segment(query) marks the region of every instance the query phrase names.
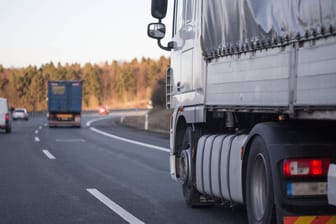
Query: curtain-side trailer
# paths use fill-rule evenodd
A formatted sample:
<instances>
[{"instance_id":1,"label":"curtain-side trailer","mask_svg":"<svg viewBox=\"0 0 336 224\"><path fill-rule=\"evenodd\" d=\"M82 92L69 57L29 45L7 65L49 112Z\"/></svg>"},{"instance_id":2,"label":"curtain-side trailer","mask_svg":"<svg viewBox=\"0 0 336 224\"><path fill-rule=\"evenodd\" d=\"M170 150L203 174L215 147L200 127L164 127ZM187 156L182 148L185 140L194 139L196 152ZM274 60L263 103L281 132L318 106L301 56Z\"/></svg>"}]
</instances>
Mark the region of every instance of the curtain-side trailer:
<instances>
[{"instance_id":1,"label":"curtain-side trailer","mask_svg":"<svg viewBox=\"0 0 336 224\"><path fill-rule=\"evenodd\" d=\"M167 0L152 0L152 15L159 22L148 24L148 36L157 39L159 47L171 51L171 65L167 72L167 106L173 110L171 119L170 160L171 176L182 184L182 189L185 201L191 207L220 203L245 204L249 223L336 223L336 207L328 203L327 195L328 189L336 187L328 184L327 179L329 165L336 161L336 2L332 0L311 1L241 0L175 0L174 5L172 38L166 47L161 42L165 36L166 30L162 20L166 16Z\"/></svg>"}]
</instances>

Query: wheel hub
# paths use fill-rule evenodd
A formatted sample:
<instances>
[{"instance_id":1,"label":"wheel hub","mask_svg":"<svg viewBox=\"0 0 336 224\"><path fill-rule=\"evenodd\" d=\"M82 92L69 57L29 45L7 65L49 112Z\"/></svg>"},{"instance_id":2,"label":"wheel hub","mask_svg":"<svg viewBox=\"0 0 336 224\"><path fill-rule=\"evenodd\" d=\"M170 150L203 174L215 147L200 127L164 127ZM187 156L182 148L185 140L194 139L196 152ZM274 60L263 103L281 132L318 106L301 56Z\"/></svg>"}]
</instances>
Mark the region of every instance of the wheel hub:
<instances>
[{"instance_id":1,"label":"wheel hub","mask_svg":"<svg viewBox=\"0 0 336 224\"><path fill-rule=\"evenodd\" d=\"M190 184L192 179L191 164L191 155L190 150L184 150L181 152L180 169L180 178L182 182L189 185Z\"/></svg>"}]
</instances>

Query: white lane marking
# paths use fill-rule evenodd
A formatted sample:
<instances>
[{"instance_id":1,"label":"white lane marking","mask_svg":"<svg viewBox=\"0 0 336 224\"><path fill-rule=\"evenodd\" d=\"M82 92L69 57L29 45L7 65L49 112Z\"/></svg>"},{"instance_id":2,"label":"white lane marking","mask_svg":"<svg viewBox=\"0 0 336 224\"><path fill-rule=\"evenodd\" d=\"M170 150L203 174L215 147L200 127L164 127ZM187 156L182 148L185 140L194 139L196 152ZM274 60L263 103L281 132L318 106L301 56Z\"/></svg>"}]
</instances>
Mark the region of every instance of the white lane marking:
<instances>
[{"instance_id":1,"label":"white lane marking","mask_svg":"<svg viewBox=\"0 0 336 224\"><path fill-rule=\"evenodd\" d=\"M91 127L90 130L91 130L102 135L119 140L130 143L146 147L161 151L168 152L170 152L170 150L166 148L149 144L133 140L132 140L125 138L110 134L99 130L95 128Z\"/></svg>"},{"instance_id":2,"label":"white lane marking","mask_svg":"<svg viewBox=\"0 0 336 224\"><path fill-rule=\"evenodd\" d=\"M35 134L38 134L40 132L37 130L35 130Z\"/></svg>"},{"instance_id":3,"label":"white lane marking","mask_svg":"<svg viewBox=\"0 0 336 224\"><path fill-rule=\"evenodd\" d=\"M40 139L37 137L34 138L36 142L40 142Z\"/></svg>"},{"instance_id":4,"label":"white lane marking","mask_svg":"<svg viewBox=\"0 0 336 224\"><path fill-rule=\"evenodd\" d=\"M63 142L67 143L78 142L87 142L83 139L56 139L56 142Z\"/></svg>"},{"instance_id":5,"label":"white lane marking","mask_svg":"<svg viewBox=\"0 0 336 224\"><path fill-rule=\"evenodd\" d=\"M42 150L43 153L50 159L57 159L47 150Z\"/></svg>"},{"instance_id":6,"label":"white lane marking","mask_svg":"<svg viewBox=\"0 0 336 224\"><path fill-rule=\"evenodd\" d=\"M131 224L145 224L145 223L137 218L127 211L111 200L103 194L96 189L92 188L94 189L86 189L88 192L112 210L126 221Z\"/></svg>"},{"instance_id":7,"label":"white lane marking","mask_svg":"<svg viewBox=\"0 0 336 224\"><path fill-rule=\"evenodd\" d=\"M42 126L39 126L40 131L42 128Z\"/></svg>"},{"instance_id":8,"label":"white lane marking","mask_svg":"<svg viewBox=\"0 0 336 224\"><path fill-rule=\"evenodd\" d=\"M86 124L87 127L90 127L92 123L98 121L106 119L106 117L102 118L99 118L88 121Z\"/></svg>"}]
</instances>

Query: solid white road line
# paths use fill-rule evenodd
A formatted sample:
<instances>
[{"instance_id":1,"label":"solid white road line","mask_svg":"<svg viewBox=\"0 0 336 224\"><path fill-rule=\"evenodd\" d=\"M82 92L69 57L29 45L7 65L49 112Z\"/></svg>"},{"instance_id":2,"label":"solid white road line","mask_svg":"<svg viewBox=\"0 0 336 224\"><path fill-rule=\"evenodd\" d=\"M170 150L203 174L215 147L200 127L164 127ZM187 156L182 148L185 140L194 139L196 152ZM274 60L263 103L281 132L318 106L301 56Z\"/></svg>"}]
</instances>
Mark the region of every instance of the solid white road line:
<instances>
[{"instance_id":1,"label":"solid white road line","mask_svg":"<svg viewBox=\"0 0 336 224\"><path fill-rule=\"evenodd\" d=\"M101 131L95 128L91 127L90 130L91 130L102 135L119 140L130 143L142 146L149 148L151 148L157 150L166 152L170 152L170 150L166 148L149 144L133 140L128 139L114 135Z\"/></svg>"},{"instance_id":2,"label":"solid white road line","mask_svg":"<svg viewBox=\"0 0 336 224\"><path fill-rule=\"evenodd\" d=\"M140 220L127 211L111 200L103 194L96 189L88 189L90 188L86 189L89 193L95 197L109 208L112 210L126 221L131 224L144 224L144 222Z\"/></svg>"},{"instance_id":3,"label":"solid white road line","mask_svg":"<svg viewBox=\"0 0 336 224\"><path fill-rule=\"evenodd\" d=\"M40 142L40 139L37 137L34 138L36 142Z\"/></svg>"},{"instance_id":4,"label":"solid white road line","mask_svg":"<svg viewBox=\"0 0 336 224\"><path fill-rule=\"evenodd\" d=\"M42 150L43 153L50 159L57 159L47 150Z\"/></svg>"},{"instance_id":5,"label":"solid white road line","mask_svg":"<svg viewBox=\"0 0 336 224\"><path fill-rule=\"evenodd\" d=\"M106 117L102 118L100 118L91 120L86 123L86 126L89 127L90 127L92 123L98 121L106 119Z\"/></svg>"}]
</instances>

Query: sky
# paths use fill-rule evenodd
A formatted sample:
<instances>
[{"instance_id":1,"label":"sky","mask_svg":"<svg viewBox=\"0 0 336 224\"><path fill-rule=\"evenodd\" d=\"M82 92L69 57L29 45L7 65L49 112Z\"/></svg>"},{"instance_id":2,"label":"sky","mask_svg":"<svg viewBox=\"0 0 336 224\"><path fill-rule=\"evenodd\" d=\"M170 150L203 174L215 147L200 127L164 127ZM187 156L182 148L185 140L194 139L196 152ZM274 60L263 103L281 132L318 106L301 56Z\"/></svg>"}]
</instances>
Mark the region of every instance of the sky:
<instances>
[{"instance_id":1,"label":"sky","mask_svg":"<svg viewBox=\"0 0 336 224\"><path fill-rule=\"evenodd\" d=\"M39 66L51 62L56 63L60 62L64 65L66 63L100 63L116 61L129 61L135 58L141 59L143 57L158 58L163 55L168 57L170 53L158 48L156 40L147 37L147 24L157 20L151 17L151 0L0 0L0 64L6 67L25 67L29 65ZM167 26L166 38L162 43L166 43L171 35L171 12L163 21Z\"/></svg>"}]
</instances>

